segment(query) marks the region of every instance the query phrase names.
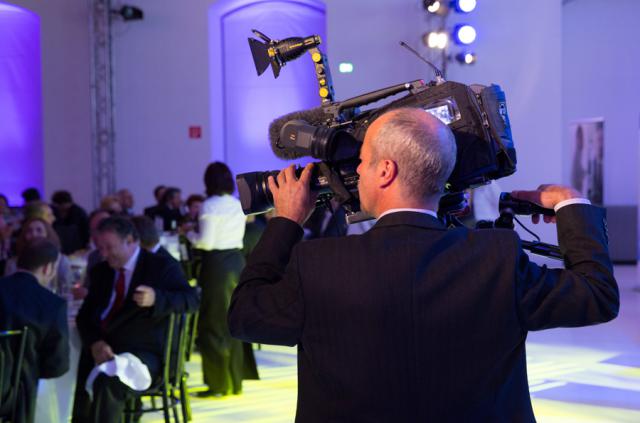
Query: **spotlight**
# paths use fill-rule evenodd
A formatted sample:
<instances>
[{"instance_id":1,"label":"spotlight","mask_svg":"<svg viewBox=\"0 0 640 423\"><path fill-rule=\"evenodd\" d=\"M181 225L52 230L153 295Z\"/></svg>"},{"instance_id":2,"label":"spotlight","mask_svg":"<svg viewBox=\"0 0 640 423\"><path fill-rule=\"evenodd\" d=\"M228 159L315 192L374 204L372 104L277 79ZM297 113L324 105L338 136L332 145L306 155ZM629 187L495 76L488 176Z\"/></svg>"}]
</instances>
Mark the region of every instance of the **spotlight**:
<instances>
[{"instance_id":1,"label":"spotlight","mask_svg":"<svg viewBox=\"0 0 640 423\"><path fill-rule=\"evenodd\" d=\"M457 12L462 13L468 13L474 10L476 6L476 0L454 0L453 2L453 6Z\"/></svg>"},{"instance_id":2,"label":"spotlight","mask_svg":"<svg viewBox=\"0 0 640 423\"><path fill-rule=\"evenodd\" d=\"M141 20L144 18L144 13L140 8L133 6L124 5L118 10L113 10L112 13L116 14L121 16L124 21L128 21Z\"/></svg>"},{"instance_id":3,"label":"spotlight","mask_svg":"<svg viewBox=\"0 0 640 423\"><path fill-rule=\"evenodd\" d=\"M456 43L466 45L470 44L474 42L476 38L476 31L474 27L470 25L466 24L457 25L454 29L453 34L454 40L455 38Z\"/></svg>"},{"instance_id":4,"label":"spotlight","mask_svg":"<svg viewBox=\"0 0 640 423\"><path fill-rule=\"evenodd\" d=\"M448 43L449 39L449 33L441 31L437 32L433 32L425 33L423 36L423 43L430 48L445 49Z\"/></svg>"},{"instance_id":5,"label":"spotlight","mask_svg":"<svg viewBox=\"0 0 640 423\"><path fill-rule=\"evenodd\" d=\"M252 32L261 40L250 38L248 40L258 75L260 75L271 65L274 77L278 78L281 69L286 63L299 57L309 50L319 45L321 41L319 36L314 35L304 38L296 37L292 37L281 40L273 40L253 28Z\"/></svg>"},{"instance_id":6,"label":"spotlight","mask_svg":"<svg viewBox=\"0 0 640 423\"><path fill-rule=\"evenodd\" d=\"M423 6L426 11L432 14L444 15L447 14L449 9L445 3L445 1L433 0L423 0Z\"/></svg>"},{"instance_id":7,"label":"spotlight","mask_svg":"<svg viewBox=\"0 0 640 423\"><path fill-rule=\"evenodd\" d=\"M462 64L470 65L475 63L477 59L477 55L475 53L465 52L460 52L462 53L458 53L455 57L456 61L457 61Z\"/></svg>"}]
</instances>

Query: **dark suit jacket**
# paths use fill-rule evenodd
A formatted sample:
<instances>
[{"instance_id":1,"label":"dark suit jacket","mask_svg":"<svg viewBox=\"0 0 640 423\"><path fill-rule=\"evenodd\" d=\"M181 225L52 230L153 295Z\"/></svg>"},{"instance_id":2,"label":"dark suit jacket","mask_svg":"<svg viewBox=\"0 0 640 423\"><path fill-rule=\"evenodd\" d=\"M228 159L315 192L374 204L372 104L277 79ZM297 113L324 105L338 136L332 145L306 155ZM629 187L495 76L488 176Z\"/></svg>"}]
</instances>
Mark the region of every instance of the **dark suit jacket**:
<instances>
[{"instance_id":1,"label":"dark suit jacket","mask_svg":"<svg viewBox=\"0 0 640 423\"><path fill-rule=\"evenodd\" d=\"M179 263L171 254L168 250L161 246L160 246L156 252L155 253L155 254L171 260L175 261Z\"/></svg>"},{"instance_id":2,"label":"dark suit jacket","mask_svg":"<svg viewBox=\"0 0 640 423\"><path fill-rule=\"evenodd\" d=\"M161 217L163 220L163 231L170 231L176 229L183 219L183 217L179 209L171 209L165 205L158 205L150 207L144 209L144 214L149 217L153 220L157 217Z\"/></svg>"},{"instance_id":3,"label":"dark suit jacket","mask_svg":"<svg viewBox=\"0 0 640 423\"><path fill-rule=\"evenodd\" d=\"M69 370L69 341L66 302L40 285L34 276L25 272L18 272L10 276L0 279L0 330L21 329L26 325L29 329L23 366L21 391L18 401L21 416L19 421L33 422L38 382L38 378L52 378L60 376ZM4 381L5 388L16 389L9 384Z\"/></svg>"},{"instance_id":4,"label":"dark suit jacket","mask_svg":"<svg viewBox=\"0 0 640 423\"><path fill-rule=\"evenodd\" d=\"M71 254L78 250L86 248L89 241L89 224L88 217L84 209L74 203L69 210L66 217L62 218L54 207L56 218L53 227L59 236L62 247L62 254Z\"/></svg>"},{"instance_id":5,"label":"dark suit jacket","mask_svg":"<svg viewBox=\"0 0 640 423\"><path fill-rule=\"evenodd\" d=\"M143 214L153 220L157 214L158 214L161 207L160 205L155 205L144 208Z\"/></svg>"},{"instance_id":6,"label":"dark suit jacket","mask_svg":"<svg viewBox=\"0 0 640 423\"><path fill-rule=\"evenodd\" d=\"M94 364L92 359L86 360L89 346L100 339L108 343L116 354L130 352L140 358L149 368L152 375L157 375L160 368L162 351L166 335L166 319L171 312L194 311L198 308L198 299L195 290L188 285L177 262L141 249L123 307L111 320L103 333L100 326L100 316L108 305L112 293L115 277L115 273L106 260L98 264L91 270L91 286L76 319L77 325L83 345L85 360L81 360L82 371L90 370ZM137 286L144 284L155 289L155 304L150 308L139 308L132 298Z\"/></svg>"},{"instance_id":7,"label":"dark suit jacket","mask_svg":"<svg viewBox=\"0 0 640 423\"><path fill-rule=\"evenodd\" d=\"M447 229L434 217L414 212L400 212L384 216L369 232L358 236L324 239L296 244L303 232L295 223L283 218L273 219L250 258L232 299L228 320L232 335L245 341L298 346L299 385L297 422L505 422L534 421L527 383L525 345L528 330L588 325L610 320L618 314L619 298L607 249L603 208L573 204L560 209L557 215L560 244L568 270L553 270L530 263L514 230Z\"/></svg>"}]
</instances>

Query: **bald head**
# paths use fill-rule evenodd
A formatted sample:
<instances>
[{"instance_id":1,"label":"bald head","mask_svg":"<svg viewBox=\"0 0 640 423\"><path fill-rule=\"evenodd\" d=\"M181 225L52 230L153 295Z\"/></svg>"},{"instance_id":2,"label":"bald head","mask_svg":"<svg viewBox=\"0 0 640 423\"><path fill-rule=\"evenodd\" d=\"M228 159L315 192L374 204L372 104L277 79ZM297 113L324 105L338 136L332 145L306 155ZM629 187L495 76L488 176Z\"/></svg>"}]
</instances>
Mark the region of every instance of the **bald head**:
<instances>
[{"instance_id":1,"label":"bald head","mask_svg":"<svg viewBox=\"0 0 640 423\"><path fill-rule=\"evenodd\" d=\"M454 136L449 127L433 116L421 109L415 108L402 108L389 111L374 121L368 129L368 134L370 138L372 155L372 165L381 160L391 160L396 163L399 183L403 186L406 195L416 199L431 199L440 195L443 191L444 185L451 173L455 164L456 156L456 145Z\"/></svg>"}]
</instances>

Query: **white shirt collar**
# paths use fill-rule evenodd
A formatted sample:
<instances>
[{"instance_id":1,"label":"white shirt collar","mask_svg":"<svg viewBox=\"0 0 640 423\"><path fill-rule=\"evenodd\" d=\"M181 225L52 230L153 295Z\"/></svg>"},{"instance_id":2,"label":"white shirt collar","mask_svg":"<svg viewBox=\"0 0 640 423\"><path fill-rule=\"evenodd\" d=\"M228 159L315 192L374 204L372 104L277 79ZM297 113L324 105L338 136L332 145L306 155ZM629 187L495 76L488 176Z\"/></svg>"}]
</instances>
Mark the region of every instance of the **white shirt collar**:
<instances>
[{"instance_id":1,"label":"white shirt collar","mask_svg":"<svg viewBox=\"0 0 640 423\"><path fill-rule=\"evenodd\" d=\"M437 213L432 210L427 209L405 208L393 208L395 209L390 209L384 212L379 216L378 215L378 220L384 216L390 214L400 212L414 212L426 214L431 216L435 218L438 218Z\"/></svg>"},{"instance_id":2,"label":"white shirt collar","mask_svg":"<svg viewBox=\"0 0 640 423\"><path fill-rule=\"evenodd\" d=\"M153 253L157 253L157 252L161 247L162 246L161 243L158 242L152 249L151 247L151 252Z\"/></svg>"}]
</instances>

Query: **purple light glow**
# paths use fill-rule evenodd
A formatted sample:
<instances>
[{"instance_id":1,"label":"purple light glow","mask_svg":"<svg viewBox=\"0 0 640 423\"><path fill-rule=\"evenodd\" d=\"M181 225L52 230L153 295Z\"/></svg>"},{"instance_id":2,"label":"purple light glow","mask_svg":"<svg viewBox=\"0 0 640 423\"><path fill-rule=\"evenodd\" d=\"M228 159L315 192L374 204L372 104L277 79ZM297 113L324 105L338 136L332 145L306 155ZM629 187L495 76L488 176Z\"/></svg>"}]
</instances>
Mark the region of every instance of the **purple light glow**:
<instances>
[{"instance_id":1,"label":"purple light glow","mask_svg":"<svg viewBox=\"0 0 640 423\"><path fill-rule=\"evenodd\" d=\"M42 193L43 183L43 160L41 90L40 35L40 19L34 12L0 2L0 192L7 196L11 205L21 205L20 193L27 187L37 187Z\"/></svg>"}]
</instances>

